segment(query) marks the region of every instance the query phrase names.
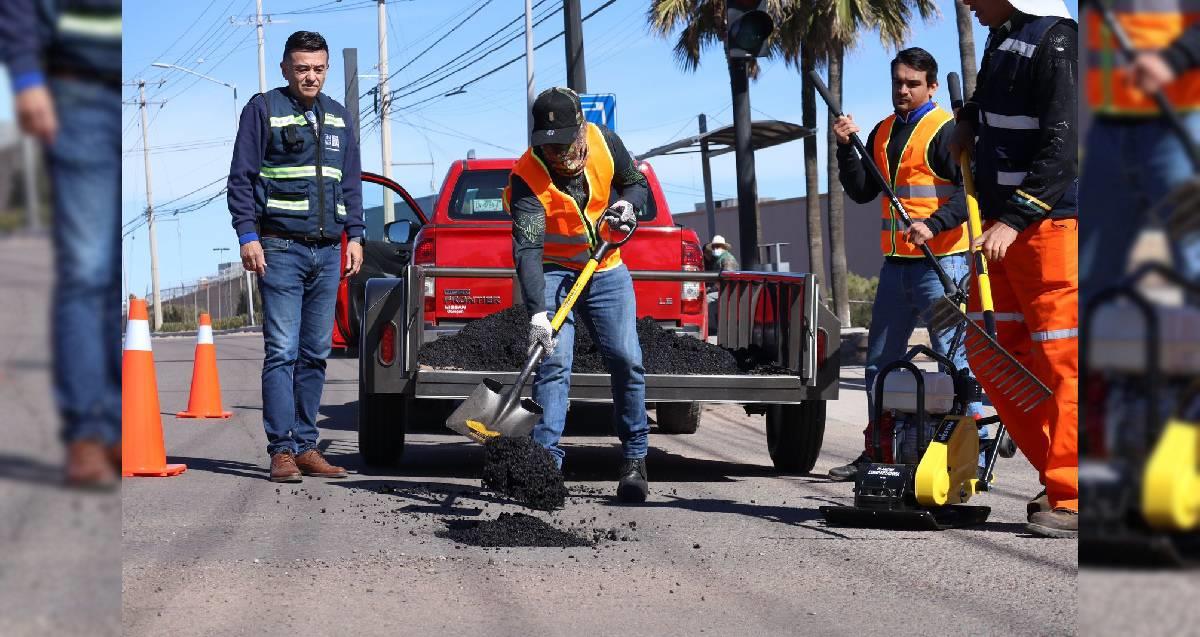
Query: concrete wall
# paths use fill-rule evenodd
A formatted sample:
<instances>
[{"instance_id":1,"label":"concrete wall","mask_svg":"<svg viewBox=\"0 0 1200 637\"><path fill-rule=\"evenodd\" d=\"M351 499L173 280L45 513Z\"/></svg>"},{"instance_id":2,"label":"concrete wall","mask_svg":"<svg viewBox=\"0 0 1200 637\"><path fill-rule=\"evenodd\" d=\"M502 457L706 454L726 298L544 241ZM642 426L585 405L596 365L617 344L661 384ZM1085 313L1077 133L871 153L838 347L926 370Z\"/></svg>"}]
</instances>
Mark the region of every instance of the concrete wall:
<instances>
[{"instance_id":1,"label":"concrete wall","mask_svg":"<svg viewBox=\"0 0 1200 637\"><path fill-rule=\"evenodd\" d=\"M805 272L809 270L809 248L805 197L760 202L760 232L763 244L785 242L791 244L781 248L782 261L789 262L791 272ZM879 247L880 207L878 199L867 204L858 204L845 197L845 244L849 271L868 278L877 276L883 260ZM741 260L736 199L716 209L716 233L723 235L730 244L735 255ZM707 219L701 202L697 211L671 212L676 222L694 229L704 241L708 241ZM821 198L825 271L827 277L829 272L829 237L827 207L828 196L823 194Z\"/></svg>"}]
</instances>

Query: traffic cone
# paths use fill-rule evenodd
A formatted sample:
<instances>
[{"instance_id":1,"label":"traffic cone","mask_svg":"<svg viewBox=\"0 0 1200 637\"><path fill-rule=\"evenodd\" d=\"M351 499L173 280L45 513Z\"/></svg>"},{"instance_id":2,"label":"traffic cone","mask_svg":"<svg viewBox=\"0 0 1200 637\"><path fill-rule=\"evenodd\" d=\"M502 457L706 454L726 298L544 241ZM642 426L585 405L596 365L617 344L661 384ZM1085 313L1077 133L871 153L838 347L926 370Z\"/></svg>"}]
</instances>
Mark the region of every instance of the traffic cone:
<instances>
[{"instance_id":1,"label":"traffic cone","mask_svg":"<svg viewBox=\"0 0 1200 637\"><path fill-rule=\"evenodd\" d=\"M194 367L188 407L186 411L177 413L177 418L229 419L233 412L224 411L221 402L215 347L210 317L207 313L200 314L194 361Z\"/></svg>"},{"instance_id":2,"label":"traffic cone","mask_svg":"<svg viewBox=\"0 0 1200 637\"><path fill-rule=\"evenodd\" d=\"M122 476L173 476L182 473L187 467L182 464L167 464L166 459L146 303L145 299L131 299L123 357L122 398Z\"/></svg>"}]
</instances>

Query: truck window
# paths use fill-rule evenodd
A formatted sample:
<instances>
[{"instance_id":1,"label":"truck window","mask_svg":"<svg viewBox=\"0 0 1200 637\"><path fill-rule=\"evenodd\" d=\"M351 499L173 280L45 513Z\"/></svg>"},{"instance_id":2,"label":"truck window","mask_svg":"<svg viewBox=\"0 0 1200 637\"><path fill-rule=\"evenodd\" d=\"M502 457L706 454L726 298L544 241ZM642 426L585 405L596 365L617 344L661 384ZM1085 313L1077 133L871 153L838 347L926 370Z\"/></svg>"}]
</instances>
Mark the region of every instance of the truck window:
<instances>
[{"instance_id":1,"label":"truck window","mask_svg":"<svg viewBox=\"0 0 1200 637\"><path fill-rule=\"evenodd\" d=\"M365 228L365 239L371 241L382 241L384 237L384 204L385 192L391 200L395 221L408 220L412 223L414 228L419 228L422 224L419 217L398 194L381 185L364 181L362 184L363 208Z\"/></svg>"},{"instance_id":2,"label":"truck window","mask_svg":"<svg viewBox=\"0 0 1200 637\"><path fill-rule=\"evenodd\" d=\"M502 191L507 186L509 170L471 170L463 172L456 185L450 202L449 215L451 219L480 221L489 220L509 221L511 217L503 210ZM638 214L639 221L654 220L658 209L652 192L646 207Z\"/></svg>"}]
</instances>

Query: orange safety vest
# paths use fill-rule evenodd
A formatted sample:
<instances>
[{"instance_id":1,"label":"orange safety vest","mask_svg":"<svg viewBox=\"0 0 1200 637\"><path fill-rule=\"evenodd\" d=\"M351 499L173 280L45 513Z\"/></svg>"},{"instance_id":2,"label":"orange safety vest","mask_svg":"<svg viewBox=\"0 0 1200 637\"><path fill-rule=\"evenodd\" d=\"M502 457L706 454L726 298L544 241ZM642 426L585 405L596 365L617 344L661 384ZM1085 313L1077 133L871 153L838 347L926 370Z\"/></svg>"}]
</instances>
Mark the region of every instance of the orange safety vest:
<instances>
[{"instance_id":1,"label":"orange safety vest","mask_svg":"<svg viewBox=\"0 0 1200 637\"><path fill-rule=\"evenodd\" d=\"M954 118L950 113L936 107L920 119L902 151L896 174L892 174L887 155L887 147L896 119L895 113L879 124L874 141L873 159L913 220L927 219L952 197L956 187L952 182L937 175L930 166L928 159L929 146L941 128ZM884 256L923 257L920 248L905 241L903 234L905 227L900 215L894 210L888 197L884 196L881 200L882 208L881 248ZM934 254L940 256L964 252L969 248L964 224L941 232L927 243Z\"/></svg>"},{"instance_id":2,"label":"orange safety vest","mask_svg":"<svg viewBox=\"0 0 1200 637\"><path fill-rule=\"evenodd\" d=\"M600 129L590 122L586 126L588 154L584 171L589 187L589 200L585 210L581 211L575 199L555 186L546 165L529 148L518 160L511 173L521 178L539 199L545 209L546 219L542 261L581 271L590 258L592 248L599 244L597 222L608 207L614 170L614 162ZM622 264L619 249L612 249L597 268L602 271L614 268ZM511 182L503 191L504 208L511 214Z\"/></svg>"},{"instance_id":3,"label":"orange safety vest","mask_svg":"<svg viewBox=\"0 0 1200 637\"><path fill-rule=\"evenodd\" d=\"M1094 113L1112 115L1158 115L1158 108L1150 97L1130 84L1126 69L1129 62L1121 53L1115 39L1105 26L1099 11L1089 10L1086 25L1087 76L1086 87L1088 104ZM1159 50L1168 47L1189 27L1200 20L1200 0L1111 0L1110 4L1118 24L1123 28L1135 50ZM1185 72L1164 89L1168 101L1179 110L1200 110L1200 69Z\"/></svg>"}]
</instances>

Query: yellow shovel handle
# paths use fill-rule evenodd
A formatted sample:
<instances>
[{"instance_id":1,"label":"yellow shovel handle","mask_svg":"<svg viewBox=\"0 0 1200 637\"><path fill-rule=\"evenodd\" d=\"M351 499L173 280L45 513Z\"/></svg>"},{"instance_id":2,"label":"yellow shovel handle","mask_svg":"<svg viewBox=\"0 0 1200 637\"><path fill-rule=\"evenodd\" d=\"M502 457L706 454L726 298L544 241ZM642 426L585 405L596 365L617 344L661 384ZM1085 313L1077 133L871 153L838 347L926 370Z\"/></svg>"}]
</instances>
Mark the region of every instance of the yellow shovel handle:
<instances>
[{"instance_id":1,"label":"yellow shovel handle","mask_svg":"<svg viewBox=\"0 0 1200 637\"><path fill-rule=\"evenodd\" d=\"M559 307L551 321L551 328L557 333L571 311L578 298L596 270L599 264L597 260L593 258L588 261L573 285L564 301Z\"/></svg>"},{"instance_id":2,"label":"yellow shovel handle","mask_svg":"<svg viewBox=\"0 0 1200 637\"><path fill-rule=\"evenodd\" d=\"M994 307L986 258L982 252L982 248L974 245L975 239L982 234L982 225L981 216L976 195L975 185L968 154L964 151L959 155L959 163L963 181L968 211L968 232L980 298L981 309L986 312L994 312Z\"/></svg>"}]
</instances>

